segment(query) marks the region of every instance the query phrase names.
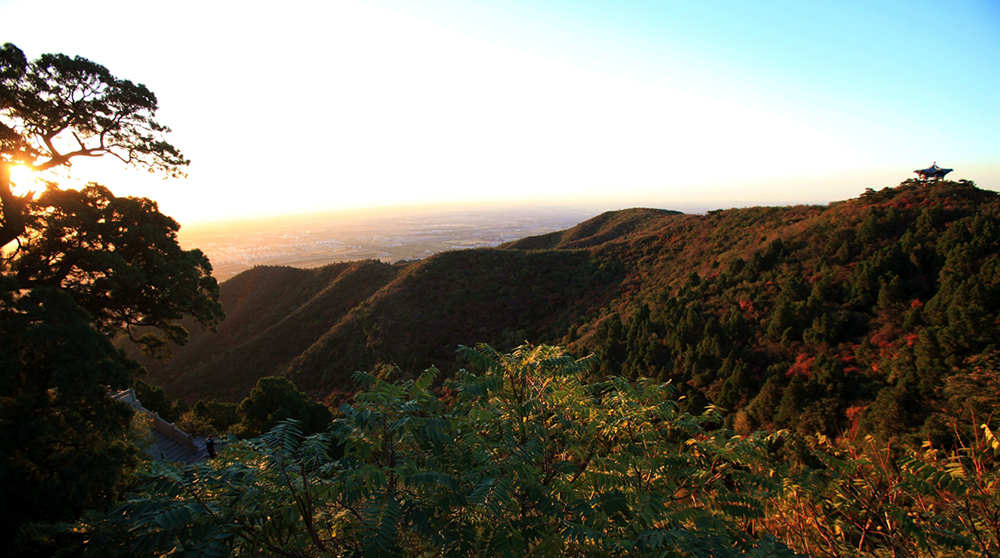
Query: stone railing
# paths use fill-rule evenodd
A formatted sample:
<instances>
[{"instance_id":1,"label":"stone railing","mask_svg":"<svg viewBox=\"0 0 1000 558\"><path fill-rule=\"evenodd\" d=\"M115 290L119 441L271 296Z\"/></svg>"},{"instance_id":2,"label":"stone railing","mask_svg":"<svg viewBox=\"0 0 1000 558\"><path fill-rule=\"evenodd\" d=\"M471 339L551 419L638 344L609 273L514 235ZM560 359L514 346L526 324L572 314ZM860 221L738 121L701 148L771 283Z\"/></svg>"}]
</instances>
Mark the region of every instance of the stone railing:
<instances>
[{"instance_id":1,"label":"stone railing","mask_svg":"<svg viewBox=\"0 0 1000 558\"><path fill-rule=\"evenodd\" d=\"M191 455L197 454L199 450L191 435L182 431L171 423L160 417L157 413L150 411L142 406L133 389L130 388L111 396L116 400L121 401L130 405L138 412L145 412L152 427L166 436L170 438L188 450Z\"/></svg>"}]
</instances>

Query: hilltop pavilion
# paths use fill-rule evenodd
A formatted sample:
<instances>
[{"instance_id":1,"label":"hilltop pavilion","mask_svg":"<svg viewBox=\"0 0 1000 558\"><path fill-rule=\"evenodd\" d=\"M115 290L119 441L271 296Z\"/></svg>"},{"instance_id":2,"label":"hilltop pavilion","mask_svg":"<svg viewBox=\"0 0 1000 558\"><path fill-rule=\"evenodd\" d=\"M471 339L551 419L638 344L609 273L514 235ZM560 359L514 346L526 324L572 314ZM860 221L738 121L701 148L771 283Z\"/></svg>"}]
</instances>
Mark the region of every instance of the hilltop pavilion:
<instances>
[{"instance_id":1,"label":"hilltop pavilion","mask_svg":"<svg viewBox=\"0 0 1000 558\"><path fill-rule=\"evenodd\" d=\"M946 169L937 166L936 161L931 167L924 169L914 171L918 176L921 181L936 180L934 181L943 179L945 175L953 171L953 169Z\"/></svg>"}]
</instances>

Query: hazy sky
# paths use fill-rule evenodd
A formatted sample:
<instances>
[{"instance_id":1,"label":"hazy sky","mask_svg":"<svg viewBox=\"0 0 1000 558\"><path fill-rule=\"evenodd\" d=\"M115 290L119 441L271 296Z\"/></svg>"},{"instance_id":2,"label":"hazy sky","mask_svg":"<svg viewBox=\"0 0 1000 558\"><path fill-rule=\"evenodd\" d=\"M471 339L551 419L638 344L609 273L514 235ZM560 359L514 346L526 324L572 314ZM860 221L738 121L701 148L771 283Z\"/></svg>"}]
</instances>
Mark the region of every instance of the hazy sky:
<instances>
[{"instance_id":1,"label":"hazy sky","mask_svg":"<svg viewBox=\"0 0 1000 558\"><path fill-rule=\"evenodd\" d=\"M1000 190L1000 3L995 0L917 1L691 1L491 0L231 1L0 0L0 41L16 43L31 59L46 51L85 56L108 67L115 75L145 84L159 96L159 120L174 129L169 139L193 160L187 180L164 182L141 173L122 173L79 163L73 170L78 176L99 177L118 194L139 194L158 200L162 210L184 222L243 216L414 203L589 202L605 210L639 205L688 210L755 204L821 203L858 196L867 187L894 185L935 161L986 188Z\"/></svg>"}]
</instances>

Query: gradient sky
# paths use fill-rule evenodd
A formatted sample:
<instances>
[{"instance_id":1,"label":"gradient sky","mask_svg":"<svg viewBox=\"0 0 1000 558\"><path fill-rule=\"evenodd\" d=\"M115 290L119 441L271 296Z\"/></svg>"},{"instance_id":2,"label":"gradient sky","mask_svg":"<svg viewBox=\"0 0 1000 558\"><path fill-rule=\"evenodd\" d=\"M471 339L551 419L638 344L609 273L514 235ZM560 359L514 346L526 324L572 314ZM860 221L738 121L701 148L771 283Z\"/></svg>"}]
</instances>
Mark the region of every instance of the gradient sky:
<instances>
[{"instance_id":1,"label":"gradient sky","mask_svg":"<svg viewBox=\"0 0 1000 558\"><path fill-rule=\"evenodd\" d=\"M405 0L241 2L176 0L162 3L109 0L0 0L0 41L16 43L31 59L46 51L85 56L108 67L115 75L145 84L159 96L159 120L174 129L169 139L193 160L187 180L164 182L139 172L124 173L105 162L75 164L74 175L101 180L120 195L148 195L182 223L236 217L416 203L587 203L604 210L641 205L692 211L755 204L825 203L896 184L935 161L985 188L1000 190L1000 4L996 0L918 1L777 1Z\"/></svg>"}]
</instances>

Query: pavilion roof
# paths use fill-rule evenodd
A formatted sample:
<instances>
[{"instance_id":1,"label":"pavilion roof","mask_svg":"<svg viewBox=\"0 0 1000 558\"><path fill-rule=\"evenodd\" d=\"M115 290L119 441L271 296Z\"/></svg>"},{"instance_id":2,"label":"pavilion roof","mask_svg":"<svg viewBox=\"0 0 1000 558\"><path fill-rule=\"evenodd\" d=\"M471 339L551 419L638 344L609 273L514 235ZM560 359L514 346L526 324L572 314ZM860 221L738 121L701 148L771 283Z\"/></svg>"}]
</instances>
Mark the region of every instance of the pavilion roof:
<instances>
[{"instance_id":1,"label":"pavilion roof","mask_svg":"<svg viewBox=\"0 0 1000 558\"><path fill-rule=\"evenodd\" d=\"M915 170L914 172L919 175L925 177L934 177L943 178L947 174L953 171L953 169L948 169L939 167L935 162L932 166L925 169L919 170Z\"/></svg>"}]
</instances>

